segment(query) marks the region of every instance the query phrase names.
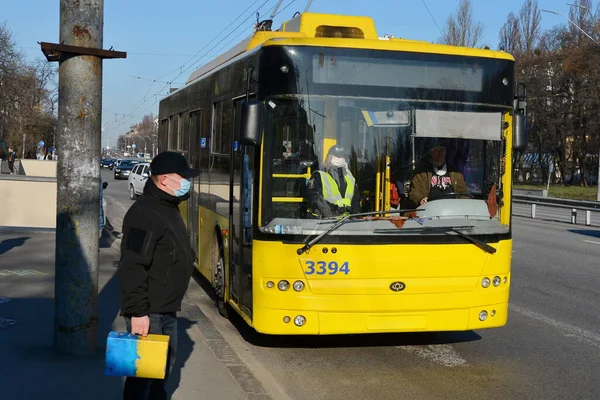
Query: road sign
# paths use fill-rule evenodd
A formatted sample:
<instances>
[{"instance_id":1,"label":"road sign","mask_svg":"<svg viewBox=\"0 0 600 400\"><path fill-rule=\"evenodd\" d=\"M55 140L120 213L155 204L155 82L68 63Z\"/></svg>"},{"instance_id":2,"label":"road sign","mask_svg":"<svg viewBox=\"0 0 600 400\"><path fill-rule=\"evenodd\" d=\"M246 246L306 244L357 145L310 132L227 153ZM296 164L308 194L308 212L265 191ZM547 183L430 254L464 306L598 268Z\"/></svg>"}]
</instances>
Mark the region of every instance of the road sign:
<instances>
[{"instance_id":1,"label":"road sign","mask_svg":"<svg viewBox=\"0 0 600 400\"><path fill-rule=\"evenodd\" d=\"M201 148L205 148L206 146L206 138L201 138Z\"/></svg>"},{"instance_id":2,"label":"road sign","mask_svg":"<svg viewBox=\"0 0 600 400\"><path fill-rule=\"evenodd\" d=\"M44 147L45 143L42 139L38 144L39 144L39 147Z\"/></svg>"}]
</instances>

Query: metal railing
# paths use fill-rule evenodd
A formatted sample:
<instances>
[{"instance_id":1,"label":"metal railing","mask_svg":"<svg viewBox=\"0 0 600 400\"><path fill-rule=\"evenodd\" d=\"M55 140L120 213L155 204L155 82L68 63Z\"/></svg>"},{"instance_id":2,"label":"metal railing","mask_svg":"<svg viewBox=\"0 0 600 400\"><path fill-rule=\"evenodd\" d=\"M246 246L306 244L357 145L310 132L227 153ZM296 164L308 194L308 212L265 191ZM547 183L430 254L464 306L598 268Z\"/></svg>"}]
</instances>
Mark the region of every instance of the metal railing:
<instances>
[{"instance_id":1,"label":"metal railing","mask_svg":"<svg viewBox=\"0 0 600 400\"><path fill-rule=\"evenodd\" d=\"M577 217L579 211L585 212L585 225L589 226L592 225L592 212L600 212L600 202L596 201L586 201L544 197L523 195L513 194L513 203L520 204L526 204L530 205L530 215L532 219L536 219L537 207L539 206L562 209L570 209L571 213L570 220L572 224L577 224Z\"/></svg>"}]
</instances>

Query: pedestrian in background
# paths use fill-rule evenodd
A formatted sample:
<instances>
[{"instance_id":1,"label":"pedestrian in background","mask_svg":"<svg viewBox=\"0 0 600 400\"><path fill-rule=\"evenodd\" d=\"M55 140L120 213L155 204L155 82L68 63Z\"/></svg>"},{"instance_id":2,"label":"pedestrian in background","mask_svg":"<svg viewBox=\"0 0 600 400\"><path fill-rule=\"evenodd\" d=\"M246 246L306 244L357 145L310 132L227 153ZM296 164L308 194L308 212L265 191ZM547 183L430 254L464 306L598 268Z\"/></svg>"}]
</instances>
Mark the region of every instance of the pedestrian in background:
<instances>
[{"instance_id":1,"label":"pedestrian in background","mask_svg":"<svg viewBox=\"0 0 600 400\"><path fill-rule=\"evenodd\" d=\"M10 172L10 174L14 174L14 164L17 156L16 151L9 146L8 151L7 157L7 161Z\"/></svg>"},{"instance_id":2,"label":"pedestrian in background","mask_svg":"<svg viewBox=\"0 0 600 400\"><path fill-rule=\"evenodd\" d=\"M145 336L149 334L170 335L166 374L164 380L127 377L124 388L124 399L167 399L166 384L175 359L177 348L177 313L181 308L181 303L188 286L196 256L192 250L183 220L179 212L178 204L188 198L191 184L187 179L198 176L199 170L190 168L182 155L172 152L163 152L156 156L150 166L151 175L145 185L143 195L131 206L124 219L120 261L118 269L121 315L124 316L128 332Z\"/></svg>"}]
</instances>

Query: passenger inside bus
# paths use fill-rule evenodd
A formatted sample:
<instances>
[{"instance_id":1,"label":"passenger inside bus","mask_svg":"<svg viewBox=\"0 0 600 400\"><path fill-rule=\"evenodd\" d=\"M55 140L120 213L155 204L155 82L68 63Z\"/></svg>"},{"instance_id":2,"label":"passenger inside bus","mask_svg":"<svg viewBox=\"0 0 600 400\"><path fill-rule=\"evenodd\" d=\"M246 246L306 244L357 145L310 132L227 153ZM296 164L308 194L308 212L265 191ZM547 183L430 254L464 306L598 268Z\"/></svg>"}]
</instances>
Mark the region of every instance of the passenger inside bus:
<instances>
[{"instance_id":1,"label":"passenger inside bus","mask_svg":"<svg viewBox=\"0 0 600 400\"><path fill-rule=\"evenodd\" d=\"M348 164L348 156L343 148L338 145L334 145L329 150L321 170L314 172L307 186L307 198L309 211L309 215L319 218L327 218L345 215L348 213L360 213L360 195L356 181L349 169Z\"/></svg>"},{"instance_id":2,"label":"passenger inside bus","mask_svg":"<svg viewBox=\"0 0 600 400\"><path fill-rule=\"evenodd\" d=\"M447 162L446 157L446 148L442 143L438 142L429 152L430 158L430 162L416 172L411 182L409 198L417 205L422 205L431 200L442 197L447 194L454 193L468 193L467 186L463 174L453 165ZM455 196L461 198L465 196Z\"/></svg>"}]
</instances>

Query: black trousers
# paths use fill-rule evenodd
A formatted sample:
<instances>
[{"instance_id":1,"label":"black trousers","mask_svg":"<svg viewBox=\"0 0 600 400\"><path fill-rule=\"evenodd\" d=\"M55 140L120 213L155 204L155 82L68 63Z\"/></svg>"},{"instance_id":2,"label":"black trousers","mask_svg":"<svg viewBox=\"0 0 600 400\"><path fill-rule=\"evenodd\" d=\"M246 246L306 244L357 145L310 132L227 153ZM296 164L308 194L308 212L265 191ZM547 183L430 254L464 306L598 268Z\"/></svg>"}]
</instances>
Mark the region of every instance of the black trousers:
<instances>
[{"instance_id":1,"label":"black trousers","mask_svg":"<svg viewBox=\"0 0 600 400\"><path fill-rule=\"evenodd\" d=\"M177 347L177 320L176 313L156 314L152 312L149 316L150 321L149 334L156 334L169 335L169 348L167 358L167 365L165 379L153 379L128 377L125 382L123 394L123 400L165 400L169 398L166 389L168 378L174 364ZM131 334L131 318L125 317L127 331Z\"/></svg>"}]
</instances>

